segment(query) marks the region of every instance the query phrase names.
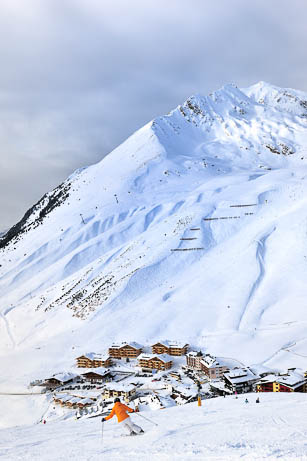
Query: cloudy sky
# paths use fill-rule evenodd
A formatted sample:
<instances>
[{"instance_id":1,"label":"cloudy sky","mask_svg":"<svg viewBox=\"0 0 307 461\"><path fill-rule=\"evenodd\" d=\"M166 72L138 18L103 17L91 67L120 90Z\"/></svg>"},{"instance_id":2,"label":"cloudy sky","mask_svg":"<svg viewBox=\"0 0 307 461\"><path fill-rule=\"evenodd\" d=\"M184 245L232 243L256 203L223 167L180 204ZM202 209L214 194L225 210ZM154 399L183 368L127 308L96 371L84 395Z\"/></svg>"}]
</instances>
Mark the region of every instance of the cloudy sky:
<instances>
[{"instance_id":1,"label":"cloudy sky","mask_svg":"<svg viewBox=\"0 0 307 461\"><path fill-rule=\"evenodd\" d=\"M284 87L290 87L307 91L307 27L307 0L301 0L152 0L0 0L0 231L6 229L20 219L26 210L46 192L61 182L76 168L97 162L131 134L156 116L166 113L194 93L206 94L230 82L245 87L262 80Z\"/></svg>"}]
</instances>

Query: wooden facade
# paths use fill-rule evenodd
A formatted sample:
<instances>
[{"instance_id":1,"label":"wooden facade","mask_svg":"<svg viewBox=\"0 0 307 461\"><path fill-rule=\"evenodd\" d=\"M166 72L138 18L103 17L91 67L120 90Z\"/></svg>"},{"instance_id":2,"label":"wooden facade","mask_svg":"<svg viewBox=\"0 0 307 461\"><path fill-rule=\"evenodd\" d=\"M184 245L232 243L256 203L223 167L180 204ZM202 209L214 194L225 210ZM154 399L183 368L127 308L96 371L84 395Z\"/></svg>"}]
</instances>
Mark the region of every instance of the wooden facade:
<instances>
[{"instance_id":1,"label":"wooden facade","mask_svg":"<svg viewBox=\"0 0 307 461\"><path fill-rule=\"evenodd\" d=\"M75 395L69 395L65 394L63 395L59 395L55 396L53 400L55 404L59 404L63 407L72 408L82 408L90 406L94 404L95 402L95 398L89 398L79 397Z\"/></svg>"},{"instance_id":2,"label":"wooden facade","mask_svg":"<svg viewBox=\"0 0 307 461\"><path fill-rule=\"evenodd\" d=\"M113 385L115 386L110 386L105 388L103 393L102 396L103 399L117 398L123 398L128 403L135 394L136 390L134 386L129 385L125 387L123 386L117 385L119 386Z\"/></svg>"},{"instance_id":3,"label":"wooden facade","mask_svg":"<svg viewBox=\"0 0 307 461\"><path fill-rule=\"evenodd\" d=\"M170 372L169 375L172 378L178 380L176 381L181 381L181 375L177 372Z\"/></svg>"},{"instance_id":4,"label":"wooden facade","mask_svg":"<svg viewBox=\"0 0 307 461\"><path fill-rule=\"evenodd\" d=\"M92 406L95 402L92 399L86 398L81 400L77 403L77 407L81 409Z\"/></svg>"},{"instance_id":5,"label":"wooden facade","mask_svg":"<svg viewBox=\"0 0 307 461\"><path fill-rule=\"evenodd\" d=\"M98 355L94 355L88 354L90 355L83 355L79 357L76 358L78 368L94 368L103 367L107 368L111 366L112 364L110 356L104 357Z\"/></svg>"},{"instance_id":6,"label":"wooden facade","mask_svg":"<svg viewBox=\"0 0 307 461\"><path fill-rule=\"evenodd\" d=\"M160 355L161 354L167 354L173 356L182 356L187 354L189 344L181 344L174 342L168 341L164 341L166 342L159 342L151 346L152 348L152 353Z\"/></svg>"},{"instance_id":7,"label":"wooden facade","mask_svg":"<svg viewBox=\"0 0 307 461\"><path fill-rule=\"evenodd\" d=\"M54 389L62 385L63 383L59 380L54 378L50 378L46 380L45 380L43 384L46 388L50 389Z\"/></svg>"},{"instance_id":8,"label":"wooden facade","mask_svg":"<svg viewBox=\"0 0 307 461\"><path fill-rule=\"evenodd\" d=\"M61 386L69 384L73 382L77 376L75 375L64 375L62 376L58 375L58 377L54 376L43 381L41 385L45 387L47 388L45 389L53 390Z\"/></svg>"},{"instance_id":9,"label":"wooden facade","mask_svg":"<svg viewBox=\"0 0 307 461\"><path fill-rule=\"evenodd\" d=\"M138 361L138 365L144 370L154 370L152 369L161 370L166 370L171 368L173 364L173 362L167 358L163 358L155 356L142 354L139 358Z\"/></svg>"},{"instance_id":10,"label":"wooden facade","mask_svg":"<svg viewBox=\"0 0 307 461\"><path fill-rule=\"evenodd\" d=\"M113 345L109 348L108 352L111 358L112 357L118 359L126 358L130 358L133 359L138 357L142 352L142 348L141 346L134 343L123 343L119 345Z\"/></svg>"},{"instance_id":11,"label":"wooden facade","mask_svg":"<svg viewBox=\"0 0 307 461\"><path fill-rule=\"evenodd\" d=\"M87 381L88 381L92 384L100 384L109 380L111 375L109 372L103 373L99 373L92 371L88 371L90 372L82 373L82 377Z\"/></svg>"},{"instance_id":12,"label":"wooden facade","mask_svg":"<svg viewBox=\"0 0 307 461\"><path fill-rule=\"evenodd\" d=\"M169 352L169 348L161 343L157 343L151 346L153 355L154 354L159 354L157 355L164 354L168 354Z\"/></svg>"}]
</instances>

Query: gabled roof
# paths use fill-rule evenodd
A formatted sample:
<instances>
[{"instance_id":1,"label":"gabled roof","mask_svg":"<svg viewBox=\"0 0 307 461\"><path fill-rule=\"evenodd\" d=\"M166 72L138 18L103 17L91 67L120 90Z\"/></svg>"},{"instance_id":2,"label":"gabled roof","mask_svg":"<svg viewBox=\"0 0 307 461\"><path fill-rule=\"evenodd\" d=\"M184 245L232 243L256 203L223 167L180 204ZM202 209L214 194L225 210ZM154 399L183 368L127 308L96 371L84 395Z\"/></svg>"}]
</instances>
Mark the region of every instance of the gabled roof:
<instances>
[{"instance_id":1,"label":"gabled roof","mask_svg":"<svg viewBox=\"0 0 307 461\"><path fill-rule=\"evenodd\" d=\"M84 398L86 399L82 399L79 403L86 404L94 404L95 402L93 400L89 398Z\"/></svg>"},{"instance_id":2,"label":"gabled roof","mask_svg":"<svg viewBox=\"0 0 307 461\"><path fill-rule=\"evenodd\" d=\"M135 388L135 386L131 384L125 384L127 385L120 383L109 383L106 385L106 389L116 391L128 392L134 390Z\"/></svg>"},{"instance_id":3,"label":"gabled roof","mask_svg":"<svg viewBox=\"0 0 307 461\"><path fill-rule=\"evenodd\" d=\"M157 355L159 354L151 354L143 353L138 356L138 360L150 360L154 359L157 360L162 361L165 363L172 361L172 358L169 356L165 354Z\"/></svg>"},{"instance_id":4,"label":"gabled roof","mask_svg":"<svg viewBox=\"0 0 307 461\"><path fill-rule=\"evenodd\" d=\"M260 379L258 383L260 384L269 383L275 382L286 386L295 389L301 386L307 381L305 377L304 378L304 373L299 371L300 370L295 370L291 369L293 370L289 370L285 373L273 373L264 377Z\"/></svg>"},{"instance_id":5,"label":"gabled roof","mask_svg":"<svg viewBox=\"0 0 307 461\"><path fill-rule=\"evenodd\" d=\"M70 399L72 396L70 394L64 393L66 394L55 394L53 398L56 399L62 400L66 398L66 399Z\"/></svg>"},{"instance_id":6,"label":"gabled roof","mask_svg":"<svg viewBox=\"0 0 307 461\"><path fill-rule=\"evenodd\" d=\"M206 354L202 360L200 362L208 368L226 367L230 369L237 368L242 366L242 364L236 360L231 358L221 357L216 357L209 354Z\"/></svg>"},{"instance_id":7,"label":"gabled roof","mask_svg":"<svg viewBox=\"0 0 307 461\"><path fill-rule=\"evenodd\" d=\"M58 396L56 396L55 399L57 399L64 403L71 400L71 399L75 397L71 395L66 394L68 395Z\"/></svg>"},{"instance_id":8,"label":"gabled roof","mask_svg":"<svg viewBox=\"0 0 307 461\"><path fill-rule=\"evenodd\" d=\"M88 370L83 372L82 371L81 376L85 376L91 373L94 373L101 376L101 377L106 376L110 374L110 371L105 369L106 368L98 367L96 368L89 368L85 370Z\"/></svg>"},{"instance_id":9,"label":"gabled roof","mask_svg":"<svg viewBox=\"0 0 307 461\"><path fill-rule=\"evenodd\" d=\"M77 360L82 358L84 357L89 359L90 360L98 360L105 361L111 357L109 355L105 355L99 354L93 352L89 352L82 355L81 356L76 358Z\"/></svg>"},{"instance_id":10,"label":"gabled roof","mask_svg":"<svg viewBox=\"0 0 307 461\"><path fill-rule=\"evenodd\" d=\"M78 403L83 399L81 399L77 397L72 397L72 398L65 401L65 402L75 404L73 403Z\"/></svg>"},{"instance_id":11,"label":"gabled roof","mask_svg":"<svg viewBox=\"0 0 307 461\"><path fill-rule=\"evenodd\" d=\"M110 348L115 349L119 349L123 347L129 346L137 350L142 348L143 346L137 343L138 342L124 342L116 344L112 344Z\"/></svg>"},{"instance_id":12,"label":"gabled roof","mask_svg":"<svg viewBox=\"0 0 307 461\"><path fill-rule=\"evenodd\" d=\"M47 379L55 379L59 381L60 382L64 383L71 380L72 379L76 378L79 375L72 373L67 372L64 372L55 374L50 378Z\"/></svg>"},{"instance_id":13,"label":"gabled roof","mask_svg":"<svg viewBox=\"0 0 307 461\"><path fill-rule=\"evenodd\" d=\"M227 378L228 381L233 384L237 384L241 383L255 380L255 381L259 378L250 368L246 367L247 368L236 368L227 372L224 373L224 377Z\"/></svg>"},{"instance_id":14,"label":"gabled roof","mask_svg":"<svg viewBox=\"0 0 307 461\"><path fill-rule=\"evenodd\" d=\"M157 346L155 345L160 345L160 344L168 348L183 348L187 346L188 346L188 344L183 342L170 340L162 340L164 341L159 341L152 345L152 347Z\"/></svg>"}]
</instances>

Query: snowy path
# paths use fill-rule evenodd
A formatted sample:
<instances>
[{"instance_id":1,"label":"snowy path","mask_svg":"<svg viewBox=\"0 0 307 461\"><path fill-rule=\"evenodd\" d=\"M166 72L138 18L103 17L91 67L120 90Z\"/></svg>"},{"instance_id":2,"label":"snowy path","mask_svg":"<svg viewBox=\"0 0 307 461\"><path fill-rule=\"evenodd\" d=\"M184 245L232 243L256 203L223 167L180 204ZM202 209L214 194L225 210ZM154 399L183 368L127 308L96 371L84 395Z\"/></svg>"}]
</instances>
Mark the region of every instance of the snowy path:
<instances>
[{"instance_id":1,"label":"snowy path","mask_svg":"<svg viewBox=\"0 0 307 461\"><path fill-rule=\"evenodd\" d=\"M245 308L239 323L238 329L246 328L249 325L258 325L260 317L263 313L263 307L260 313L257 314L253 312L254 319L251 321L250 317L247 322L245 317L248 317L249 310L249 306L252 302L259 287L265 275L265 263L266 243L267 239L271 236L275 229L275 228L266 233L262 238L260 238L257 242L256 259L258 263L259 267L259 273L249 293Z\"/></svg>"},{"instance_id":2,"label":"snowy path","mask_svg":"<svg viewBox=\"0 0 307 461\"><path fill-rule=\"evenodd\" d=\"M0 310L0 317L3 321L7 332L7 335L11 343L11 347L14 348L16 347L16 343L13 336L8 319L7 319L5 314L3 314Z\"/></svg>"},{"instance_id":3,"label":"snowy path","mask_svg":"<svg viewBox=\"0 0 307 461\"><path fill-rule=\"evenodd\" d=\"M139 437L120 437L121 431L115 420L104 423L103 441L100 419L78 421L70 420L4 430L0 431L0 460L11 461L20 460L43 461L54 460L56 455L57 461L74 459L79 461L100 460L104 459L141 461L162 460L206 460L219 461L244 459L253 461L270 460L307 460L307 422L306 418L307 400L305 394L260 394L260 404L255 404L256 394L241 395L237 400L232 396L204 401L202 407L197 407L196 403L154 412L146 412L146 417L152 419L159 424L157 428L135 415L131 416L135 422L143 427L146 433ZM246 396L250 399L248 404L244 403Z\"/></svg>"}]
</instances>

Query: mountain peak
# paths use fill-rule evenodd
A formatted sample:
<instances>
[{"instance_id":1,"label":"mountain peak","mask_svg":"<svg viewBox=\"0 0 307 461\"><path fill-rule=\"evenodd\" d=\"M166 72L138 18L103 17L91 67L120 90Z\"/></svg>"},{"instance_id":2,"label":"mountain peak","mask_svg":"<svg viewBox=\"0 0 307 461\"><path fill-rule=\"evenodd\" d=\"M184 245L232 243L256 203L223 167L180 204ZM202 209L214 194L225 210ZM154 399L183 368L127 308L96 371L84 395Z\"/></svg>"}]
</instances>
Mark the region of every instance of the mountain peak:
<instances>
[{"instance_id":1,"label":"mountain peak","mask_svg":"<svg viewBox=\"0 0 307 461\"><path fill-rule=\"evenodd\" d=\"M307 351L304 329L307 267L305 263L306 165L306 122L303 93L259 83L244 90L229 84L207 96L194 94L169 114L155 119L133 135L98 164L77 171L59 187L45 195L6 236L1 238L0 286L3 323L0 345L3 354L18 354L21 349L31 350L44 341L46 357L52 347L54 361L70 350L71 344L78 344L84 350L94 350L107 342L156 340L162 337L184 338L188 343L207 348L219 355L232 356L248 364L253 362L292 365L282 351L285 345L299 352L290 356L298 367ZM29 375L33 372L37 362L27 361ZM290 244L295 234L295 246Z\"/></svg>"}]
</instances>

